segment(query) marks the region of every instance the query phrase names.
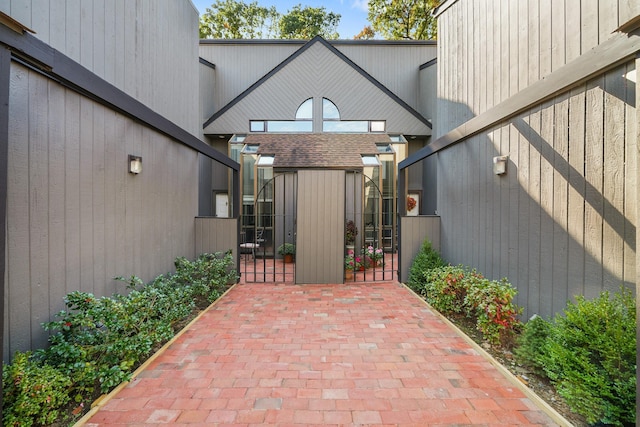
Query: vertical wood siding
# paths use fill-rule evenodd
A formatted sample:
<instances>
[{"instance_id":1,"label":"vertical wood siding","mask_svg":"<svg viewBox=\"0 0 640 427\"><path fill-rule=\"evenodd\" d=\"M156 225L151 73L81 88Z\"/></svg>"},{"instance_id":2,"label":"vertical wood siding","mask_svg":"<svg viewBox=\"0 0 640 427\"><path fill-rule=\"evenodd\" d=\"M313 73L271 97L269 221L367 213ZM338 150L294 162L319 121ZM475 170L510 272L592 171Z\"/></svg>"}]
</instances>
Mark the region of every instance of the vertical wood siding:
<instances>
[{"instance_id":1,"label":"vertical wood siding","mask_svg":"<svg viewBox=\"0 0 640 427\"><path fill-rule=\"evenodd\" d=\"M31 0L5 0L0 3L0 10L35 31L38 38L71 58L107 81L196 136L201 136L201 124L198 103L192 101L198 99L198 29L199 15L189 0L111 0L59 0L53 1Z\"/></svg>"},{"instance_id":2,"label":"vertical wood siding","mask_svg":"<svg viewBox=\"0 0 640 427\"><path fill-rule=\"evenodd\" d=\"M436 123L437 109L437 64L433 64L421 70L419 74L419 99L418 112L434 124Z\"/></svg>"},{"instance_id":3,"label":"vertical wood siding","mask_svg":"<svg viewBox=\"0 0 640 427\"><path fill-rule=\"evenodd\" d=\"M234 256L234 263L237 264L238 257L237 253L238 243L237 229L238 219L227 218L196 217L195 220L195 256L205 253L225 252L231 249Z\"/></svg>"},{"instance_id":4,"label":"vertical wood siding","mask_svg":"<svg viewBox=\"0 0 640 427\"><path fill-rule=\"evenodd\" d=\"M198 160L197 153L38 74L14 62L11 71L9 130L9 166L7 226L7 301L4 360L16 351L45 346L46 336L39 323L52 319L63 306L63 295L74 290L91 292L99 296L124 291L123 285L113 280L115 276L137 275L146 281L171 269L176 256L193 257L195 248L194 225L198 202ZM127 154L141 155L143 159L143 172L136 176L127 173Z\"/></svg>"},{"instance_id":5,"label":"vertical wood siding","mask_svg":"<svg viewBox=\"0 0 640 427\"><path fill-rule=\"evenodd\" d=\"M522 1L500 0L457 1L441 15L438 21L440 42L438 48L439 82L438 86L439 116L435 128L438 138L471 118L484 112L607 40L619 26L640 14L640 2L625 0L536 0Z\"/></svg>"},{"instance_id":6,"label":"vertical wood siding","mask_svg":"<svg viewBox=\"0 0 640 427\"><path fill-rule=\"evenodd\" d=\"M421 216L411 217L407 216L401 218L401 232L399 241L400 245L401 260L399 265L400 281L406 283L408 279L411 266L415 257L419 252L423 242L427 239L430 241L433 249L439 252L441 251L440 232L440 218L436 216Z\"/></svg>"},{"instance_id":7,"label":"vertical wood siding","mask_svg":"<svg viewBox=\"0 0 640 427\"><path fill-rule=\"evenodd\" d=\"M344 259L345 195L345 171L323 170L300 170L298 174L298 186L297 211L306 213L297 217L296 276L296 283L302 284L317 283L342 283L344 278Z\"/></svg>"},{"instance_id":8,"label":"vertical wood siding","mask_svg":"<svg viewBox=\"0 0 640 427\"><path fill-rule=\"evenodd\" d=\"M438 153L438 208L442 225L442 254L448 262L466 264L495 279L507 277L518 289L517 303L525 307L525 319L535 313L548 317L564 308L568 300L579 294L594 297L604 290L617 290L621 284L633 288L636 280L636 187L637 149L636 86L625 76L636 67L631 61L525 112L509 121ZM499 155L509 155L508 173L502 177L492 173L492 157Z\"/></svg>"}]
</instances>

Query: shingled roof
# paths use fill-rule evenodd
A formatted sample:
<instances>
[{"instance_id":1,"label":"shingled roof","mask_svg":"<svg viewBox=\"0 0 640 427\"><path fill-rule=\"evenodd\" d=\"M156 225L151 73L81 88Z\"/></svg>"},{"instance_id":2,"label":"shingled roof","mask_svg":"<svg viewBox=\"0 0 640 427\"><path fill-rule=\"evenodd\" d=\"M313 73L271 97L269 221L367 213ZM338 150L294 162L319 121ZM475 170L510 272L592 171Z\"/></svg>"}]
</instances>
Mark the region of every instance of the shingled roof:
<instances>
[{"instance_id":1,"label":"shingled roof","mask_svg":"<svg viewBox=\"0 0 640 427\"><path fill-rule=\"evenodd\" d=\"M379 153L375 143L391 143L390 137L385 134L346 134L318 133L316 134L253 134L247 135L244 141L247 144L259 144L258 154L275 156L273 166L275 168L321 168L346 169L363 168L361 155L374 155Z\"/></svg>"}]
</instances>

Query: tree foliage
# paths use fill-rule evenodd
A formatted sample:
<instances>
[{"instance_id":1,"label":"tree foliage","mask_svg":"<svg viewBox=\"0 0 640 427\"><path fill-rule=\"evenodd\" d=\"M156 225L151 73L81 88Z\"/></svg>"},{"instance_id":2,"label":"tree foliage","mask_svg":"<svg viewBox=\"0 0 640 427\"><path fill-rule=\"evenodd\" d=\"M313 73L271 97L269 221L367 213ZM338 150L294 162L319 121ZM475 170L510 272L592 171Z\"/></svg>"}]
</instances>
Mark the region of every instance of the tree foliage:
<instances>
[{"instance_id":1,"label":"tree foliage","mask_svg":"<svg viewBox=\"0 0 640 427\"><path fill-rule=\"evenodd\" d=\"M365 26L358 34L354 36L354 40L367 40L374 39L375 35L375 33L371 26Z\"/></svg>"},{"instance_id":2,"label":"tree foliage","mask_svg":"<svg viewBox=\"0 0 640 427\"><path fill-rule=\"evenodd\" d=\"M271 38L275 36L275 30L279 15L275 6L267 7L260 6L257 1L246 3L235 0L216 0L200 18L200 38L250 39L259 38Z\"/></svg>"},{"instance_id":3,"label":"tree foliage","mask_svg":"<svg viewBox=\"0 0 640 427\"><path fill-rule=\"evenodd\" d=\"M284 14L280 14L274 6L266 7L262 6L256 1L245 3L241 0L216 0L200 18L200 38L248 39L270 38L293 39L311 39L318 34L327 39L337 39L339 35L337 29L341 15L326 11L324 7L313 7L297 5Z\"/></svg>"},{"instance_id":4,"label":"tree foliage","mask_svg":"<svg viewBox=\"0 0 640 427\"><path fill-rule=\"evenodd\" d=\"M385 39L434 40L437 38L437 23L436 19L432 14L433 9L438 5L438 0L369 0L369 9L368 18L371 23L375 32L381 34Z\"/></svg>"},{"instance_id":5,"label":"tree foliage","mask_svg":"<svg viewBox=\"0 0 640 427\"><path fill-rule=\"evenodd\" d=\"M310 39L319 34L326 39L336 39L340 36L336 30L342 15L326 11L325 7L314 7L306 6L303 8L300 4L295 6L286 14L281 17L279 25L280 31L280 37L284 39Z\"/></svg>"}]
</instances>

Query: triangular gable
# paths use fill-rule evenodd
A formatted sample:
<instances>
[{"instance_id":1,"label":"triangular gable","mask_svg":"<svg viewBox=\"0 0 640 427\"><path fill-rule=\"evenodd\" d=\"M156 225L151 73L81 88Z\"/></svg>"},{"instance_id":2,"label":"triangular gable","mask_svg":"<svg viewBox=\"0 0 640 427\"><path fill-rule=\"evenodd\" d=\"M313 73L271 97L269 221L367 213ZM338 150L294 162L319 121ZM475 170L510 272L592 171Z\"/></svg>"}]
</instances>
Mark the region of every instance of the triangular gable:
<instances>
[{"instance_id":1,"label":"triangular gable","mask_svg":"<svg viewBox=\"0 0 640 427\"><path fill-rule=\"evenodd\" d=\"M387 131L411 134L430 134L431 124L414 109L325 40L318 36L306 44L208 119L204 124L205 134L232 133L248 130L248 120L292 120L299 104L309 97L319 98L326 97L332 100L339 108L342 120L387 120Z\"/></svg>"}]
</instances>

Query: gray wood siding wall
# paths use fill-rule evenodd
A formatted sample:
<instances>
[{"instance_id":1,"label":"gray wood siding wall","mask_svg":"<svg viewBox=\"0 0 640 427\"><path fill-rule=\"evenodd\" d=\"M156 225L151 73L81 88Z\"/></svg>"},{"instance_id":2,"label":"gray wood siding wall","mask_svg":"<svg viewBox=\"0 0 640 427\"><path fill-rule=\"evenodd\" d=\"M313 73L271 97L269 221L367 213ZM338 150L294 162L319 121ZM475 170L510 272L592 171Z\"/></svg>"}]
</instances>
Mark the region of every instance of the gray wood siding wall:
<instances>
[{"instance_id":1,"label":"gray wood siding wall","mask_svg":"<svg viewBox=\"0 0 640 427\"><path fill-rule=\"evenodd\" d=\"M343 284L344 276L344 258L345 196L345 171L323 170L299 170L298 175L298 206L297 211L306 213L297 217L296 275L296 283L302 284L323 283Z\"/></svg>"},{"instance_id":2,"label":"gray wood siding wall","mask_svg":"<svg viewBox=\"0 0 640 427\"><path fill-rule=\"evenodd\" d=\"M611 37L615 29L640 13L640 2L625 0L582 1L578 0L535 0L523 1L501 0L456 1L438 18L439 40L438 58L439 76L438 90L439 112L435 132L438 138L466 121L514 95L531 84L543 78Z\"/></svg>"},{"instance_id":3,"label":"gray wood siding wall","mask_svg":"<svg viewBox=\"0 0 640 427\"><path fill-rule=\"evenodd\" d=\"M200 79L200 92L199 96L200 100L200 128L207 119L213 115L216 110L215 98L214 94L216 93L215 87L216 77L216 70L206 65L200 65L199 69Z\"/></svg>"},{"instance_id":4,"label":"gray wood siding wall","mask_svg":"<svg viewBox=\"0 0 640 427\"><path fill-rule=\"evenodd\" d=\"M63 296L74 289L108 296L116 291L124 291L124 285L113 280L114 276L137 275L146 281L171 269L176 256L194 257L194 222L198 201L198 162L197 153L32 71L12 63L9 123L9 141L7 257L4 361L15 351L44 346L47 337L39 323L52 319L63 306ZM141 155L143 159L143 172L135 177L127 172L127 154Z\"/></svg>"},{"instance_id":5,"label":"gray wood siding wall","mask_svg":"<svg viewBox=\"0 0 640 427\"><path fill-rule=\"evenodd\" d=\"M270 43L261 41L256 43L246 42L237 43L219 42L201 42L199 52L200 56L208 61L216 64L216 88L212 94L216 108L220 109L296 51L305 43L277 42ZM415 109L419 110L418 71L420 65L434 58L437 50L436 46L423 43L410 43L378 44L371 42L356 44L331 41L334 46L367 72Z\"/></svg>"},{"instance_id":6,"label":"gray wood siding wall","mask_svg":"<svg viewBox=\"0 0 640 427\"><path fill-rule=\"evenodd\" d=\"M439 216L417 216L415 217L405 216L401 218L400 237L399 239L401 259L398 267L400 273L399 278L401 282L406 283L408 279L409 272L414 259L418 253L425 239L429 239L433 249L439 252L441 251L440 231L441 225Z\"/></svg>"},{"instance_id":7,"label":"gray wood siding wall","mask_svg":"<svg viewBox=\"0 0 640 427\"><path fill-rule=\"evenodd\" d=\"M347 56L351 60L416 110L420 111L421 98L422 94L418 89L420 85L419 76L419 66L435 58L437 53L437 48L435 44L428 44L424 42L416 42L385 44L387 43L376 44L372 42L366 42L362 44L342 44L336 43L335 47ZM435 91L432 96L435 102ZM435 77L433 81L435 87Z\"/></svg>"},{"instance_id":8,"label":"gray wood siding wall","mask_svg":"<svg viewBox=\"0 0 640 427\"><path fill-rule=\"evenodd\" d=\"M254 44L244 43L209 43L205 41L199 45L199 56L216 65L215 73L216 79L214 91L202 95L213 98L215 111L223 107L261 78L301 47L305 43L258 43Z\"/></svg>"},{"instance_id":9,"label":"gray wood siding wall","mask_svg":"<svg viewBox=\"0 0 640 427\"><path fill-rule=\"evenodd\" d=\"M231 249L233 254L236 266L238 261L238 219L229 218L195 217L195 256L205 253L225 252Z\"/></svg>"},{"instance_id":10,"label":"gray wood siding wall","mask_svg":"<svg viewBox=\"0 0 640 427\"><path fill-rule=\"evenodd\" d=\"M506 277L518 288L517 303L525 307L524 319L535 313L548 317L562 310L575 295L596 296L603 290L617 290L621 284L633 288L636 280L637 132L636 85L625 77L635 69L635 62L631 61L529 110L502 124L438 153L438 210L442 220L442 254L448 262L466 264L495 279ZM509 155L508 173L502 177L492 174L492 156Z\"/></svg>"},{"instance_id":11,"label":"gray wood siding wall","mask_svg":"<svg viewBox=\"0 0 640 427\"><path fill-rule=\"evenodd\" d=\"M0 10L37 32L35 36L66 55L94 73L196 136L201 136L201 123L198 103L193 101L199 98L198 75L198 29L199 15L189 0L60 0L52 1L30 0L5 0L0 3Z\"/></svg>"},{"instance_id":12,"label":"gray wood siding wall","mask_svg":"<svg viewBox=\"0 0 640 427\"><path fill-rule=\"evenodd\" d=\"M419 104L417 110L435 126L437 114L437 62L420 70L419 75Z\"/></svg>"},{"instance_id":13,"label":"gray wood siding wall","mask_svg":"<svg viewBox=\"0 0 640 427\"><path fill-rule=\"evenodd\" d=\"M320 43L316 43L223 114L205 129L205 133L225 133L248 132L249 119L272 119L293 120L297 109L302 102L311 97L315 97L315 102L321 102L322 96L331 99L339 109L342 120L367 120L386 119L387 133L426 134L430 133L430 129L377 87Z\"/></svg>"}]
</instances>

